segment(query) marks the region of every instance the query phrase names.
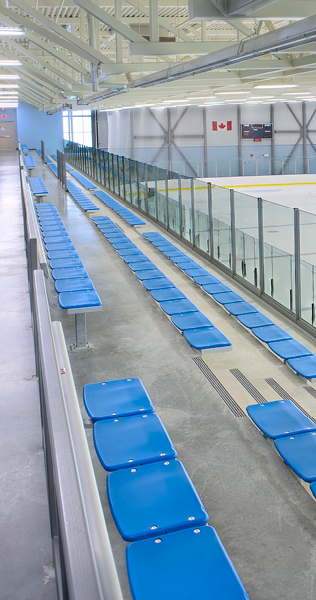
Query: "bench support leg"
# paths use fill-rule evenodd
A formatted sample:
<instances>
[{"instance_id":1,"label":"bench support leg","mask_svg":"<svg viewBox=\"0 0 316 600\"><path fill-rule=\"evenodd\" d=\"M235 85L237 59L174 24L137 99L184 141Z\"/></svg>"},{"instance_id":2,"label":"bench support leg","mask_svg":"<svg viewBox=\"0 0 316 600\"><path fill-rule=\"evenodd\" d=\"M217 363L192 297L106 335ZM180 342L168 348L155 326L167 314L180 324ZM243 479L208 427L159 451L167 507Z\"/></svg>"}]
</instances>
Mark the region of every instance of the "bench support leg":
<instances>
[{"instance_id":1,"label":"bench support leg","mask_svg":"<svg viewBox=\"0 0 316 600\"><path fill-rule=\"evenodd\" d=\"M84 349L88 347L87 334L86 317L86 313L75 314L75 349Z\"/></svg>"}]
</instances>

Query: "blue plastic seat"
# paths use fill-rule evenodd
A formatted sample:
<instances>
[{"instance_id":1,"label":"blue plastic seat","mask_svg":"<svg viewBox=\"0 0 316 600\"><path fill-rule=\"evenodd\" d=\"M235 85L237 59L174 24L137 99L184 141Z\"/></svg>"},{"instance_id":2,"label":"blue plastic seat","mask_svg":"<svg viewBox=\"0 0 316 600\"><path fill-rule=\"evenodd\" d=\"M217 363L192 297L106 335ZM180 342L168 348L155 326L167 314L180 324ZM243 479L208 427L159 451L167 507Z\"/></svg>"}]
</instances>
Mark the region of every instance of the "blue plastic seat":
<instances>
[{"instance_id":1,"label":"blue plastic seat","mask_svg":"<svg viewBox=\"0 0 316 600\"><path fill-rule=\"evenodd\" d=\"M117 249L117 244L113 245L113 247L118 250L119 255L123 257L127 256L129 257L133 255L140 256L144 257L145 256L142 252L142 251L137 248L136 246L134 247L129 246L122 249Z\"/></svg>"},{"instance_id":2,"label":"blue plastic seat","mask_svg":"<svg viewBox=\"0 0 316 600\"><path fill-rule=\"evenodd\" d=\"M127 469L120 469L109 474L107 478L107 490L109 503L115 523L124 540L133 541L168 533L194 526L204 525L208 520L208 516L186 471L181 462L175 460L158 462Z\"/></svg>"},{"instance_id":3,"label":"blue plastic seat","mask_svg":"<svg viewBox=\"0 0 316 600\"><path fill-rule=\"evenodd\" d=\"M310 488L311 491L314 497L316 498L316 482L312 482L314 483L311 483Z\"/></svg>"},{"instance_id":4,"label":"blue plastic seat","mask_svg":"<svg viewBox=\"0 0 316 600\"><path fill-rule=\"evenodd\" d=\"M193 275L192 278L198 285L204 285L216 283L221 283L219 279L214 276L210 274L206 274L208 275Z\"/></svg>"},{"instance_id":5,"label":"blue plastic seat","mask_svg":"<svg viewBox=\"0 0 316 600\"><path fill-rule=\"evenodd\" d=\"M50 265L51 269L64 268L70 268L80 266L82 266L82 262L80 258L80 257L76 258L59 258L50 260Z\"/></svg>"},{"instance_id":6,"label":"blue plastic seat","mask_svg":"<svg viewBox=\"0 0 316 600\"><path fill-rule=\"evenodd\" d=\"M293 339L288 333L275 324L270 326L256 327L251 329L252 333L259 339L267 344L271 342Z\"/></svg>"},{"instance_id":7,"label":"blue plastic seat","mask_svg":"<svg viewBox=\"0 0 316 600\"><path fill-rule=\"evenodd\" d=\"M95 289L85 289L81 290L66 292L59 293L58 300L59 304L61 308L66 309L82 308L91 307L102 306L102 302L100 298Z\"/></svg>"},{"instance_id":8,"label":"blue plastic seat","mask_svg":"<svg viewBox=\"0 0 316 600\"><path fill-rule=\"evenodd\" d=\"M54 280L63 279L71 279L75 278L88 277L88 274L86 270L82 265L81 267L65 268L61 268L53 269L52 273L52 277Z\"/></svg>"},{"instance_id":9,"label":"blue plastic seat","mask_svg":"<svg viewBox=\"0 0 316 600\"><path fill-rule=\"evenodd\" d=\"M151 279L159 279L164 276L163 275L162 271L161 271L157 268L151 268L153 269L140 270L136 270L135 268L134 272L137 278L141 281Z\"/></svg>"},{"instance_id":10,"label":"blue plastic seat","mask_svg":"<svg viewBox=\"0 0 316 600\"><path fill-rule=\"evenodd\" d=\"M129 416L139 414L145 414L154 412L154 407L148 394L141 380L137 378L125 379L88 384L83 387L83 397L84 405L89 416L94 421L104 419L113 418L113 416Z\"/></svg>"},{"instance_id":11,"label":"blue plastic seat","mask_svg":"<svg viewBox=\"0 0 316 600\"><path fill-rule=\"evenodd\" d=\"M212 295L216 293L231 292L231 289L227 286L218 281L219 282L211 283L202 283L202 288L208 293Z\"/></svg>"},{"instance_id":12,"label":"blue plastic seat","mask_svg":"<svg viewBox=\"0 0 316 600\"><path fill-rule=\"evenodd\" d=\"M182 293L178 288L174 287L173 288L169 288L156 290L152 290L151 293L152 297L158 302L167 301L186 298L185 294Z\"/></svg>"},{"instance_id":13,"label":"blue plastic seat","mask_svg":"<svg viewBox=\"0 0 316 600\"><path fill-rule=\"evenodd\" d=\"M136 252L133 254L123 255L122 257L125 263L126 261L127 265L129 263L142 262L147 259L147 257L144 253L139 250L137 254Z\"/></svg>"},{"instance_id":14,"label":"blue plastic seat","mask_svg":"<svg viewBox=\"0 0 316 600\"><path fill-rule=\"evenodd\" d=\"M174 283L165 276L162 276L155 279L143 279L142 282L144 287L149 291L162 289L173 288L175 287Z\"/></svg>"},{"instance_id":15,"label":"blue plastic seat","mask_svg":"<svg viewBox=\"0 0 316 600\"><path fill-rule=\"evenodd\" d=\"M145 464L162 460L169 460L176 457L177 453L162 422L156 414L151 413L144 415L138 415L97 421L94 425L93 432L95 448L99 459L105 470L112 471L118 469L125 468L141 464Z\"/></svg>"},{"instance_id":16,"label":"blue plastic seat","mask_svg":"<svg viewBox=\"0 0 316 600\"><path fill-rule=\"evenodd\" d=\"M191 329L185 330L183 334L186 339L191 346L197 350L214 350L218 348L227 348L233 345L228 338L218 329L215 327L204 327L206 328Z\"/></svg>"},{"instance_id":17,"label":"blue plastic seat","mask_svg":"<svg viewBox=\"0 0 316 600\"><path fill-rule=\"evenodd\" d=\"M46 248L47 252L55 250L67 250L75 249L75 247L71 241L72 240L65 240L65 242L53 243L46 244Z\"/></svg>"},{"instance_id":18,"label":"blue plastic seat","mask_svg":"<svg viewBox=\"0 0 316 600\"><path fill-rule=\"evenodd\" d=\"M251 405L246 408L248 415L262 433L270 439L275 439L286 436L316 430L316 424L308 417L290 400L279 400L268 403Z\"/></svg>"},{"instance_id":19,"label":"blue plastic seat","mask_svg":"<svg viewBox=\"0 0 316 600\"><path fill-rule=\"evenodd\" d=\"M129 263L129 268L134 271L145 270L149 270L156 269L156 267L154 263L151 260L147 259L148 260L144 260L141 262L135 262Z\"/></svg>"},{"instance_id":20,"label":"blue plastic seat","mask_svg":"<svg viewBox=\"0 0 316 600\"><path fill-rule=\"evenodd\" d=\"M230 291L225 291L227 292L212 294L214 299L215 300L219 303L223 305L225 305L229 303L241 302L245 301L244 300L241 296L234 292Z\"/></svg>"},{"instance_id":21,"label":"blue plastic seat","mask_svg":"<svg viewBox=\"0 0 316 600\"><path fill-rule=\"evenodd\" d=\"M221 541L213 528L205 525L131 543L126 549L128 574L134 600L250 600L236 571Z\"/></svg>"},{"instance_id":22,"label":"blue plastic seat","mask_svg":"<svg viewBox=\"0 0 316 600\"><path fill-rule=\"evenodd\" d=\"M69 236L67 232L66 231L64 232L60 232L56 235L50 234L46 236L44 234L43 238L45 245L49 243L56 243L60 242L63 243L67 243L68 240L70 244L72 241Z\"/></svg>"},{"instance_id":23,"label":"blue plastic seat","mask_svg":"<svg viewBox=\"0 0 316 600\"><path fill-rule=\"evenodd\" d=\"M205 269L199 266L191 268L185 269L184 270L184 271L186 274L187 275L193 279L193 277L200 276L205 276L209 273Z\"/></svg>"},{"instance_id":24,"label":"blue plastic seat","mask_svg":"<svg viewBox=\"0 0 316 600\"><path fill-rule=\"evenodd\" d=\"M313 353L306 347L304 345L293 339L281 341L273 342L268 344L270 349L281 358L285 360L307 356L313 356Z\"/></svg>"},{"instance_id":25,"label":"blue plastic seat","mask_svg":"<svg viewBox=\"0 0 316 600\"><path fill-rule=\"evenodd\" d=\"M177 314L173 315L171 319L173 323L179 330L184 331L190 329L197 329L203 327L203 328L208 327L214 327L214 325L202 312L198 311L199 312L193 312L182 314Z\"/></svg>"},{"instance_id":26,"label":"blue plastic seat","mask_svg":"<svg viewBox=\"0 0 316 600\"><path fill-rule=\"evenodd\" d=\"M191 269L200 268L200 264L199 266L194 260L187 257L188 258L182 259L184 258L172 258L170 259L173 263L177 265L179 269L183 270L187 269Z\"/></svg>"},{"instance_id":27,"label":"blue plastic seat","mask_svg":"<svg viewBox=\"0 0 316 600\"><path fill-rule=\"evenodd\" d=\"M237 317L241 324L250 329L254 328L255 327L261 327L265 326L274 325L273 321L271 320L263 314L259 312L254 313L237 315Z\"/></svg>"},{"instance_id":28,"label":"blue plastic seat","mask_svg":"<svg viewBox=\"0 0 316 600\"><path fill-rule=\"evenodd\" d=\"M277 450L285 462L294 472L297 476L307 482L311 482L316 480L316 432L309 432L296 435L278 438L274 443Z\"/></svg>"},{"instance_id":29,"label":"blue plastic seat","mask_svg":"<svg viewBox=\"0 0 316 600\"><path fill-rule=\"evenodd\" d=\"M237 316L243 314L254 314L258 312L259 312L256 308L249 303L245 301L243 302L238 302L234 303L224 304L224 308L231 314L235 316Z\"/></svg>"},{"instance_id":30,"label":"blue plastic seat","mask_svg":"<svg viewBox=\"0 0 316 600\"><path fill-rule=\"evenodd\" d=\"M287 360L287 364L297 373L301 376L307 379L312 379L316 378L316 355L311 355L313 356L309 356Z\"/></svg>"},{"instance_id":31,"label":"blue plastic seat","mask_svg":"<svg viewBox=\"0 0 316 600\"><path fill-rule=\"evenodd\" d=\"M183 299L167 301L161 301L160 305L163 311L170 316L173 315L183 313L198 312L198 308L189 300L186 298Z\"/></svg>"},{"instance_id":32,"label":"blue plastic seat","mask_svg":"<svg viewBox=\"0 0 316 600\"><path fill-rule=\"evenodd\" d=\"M79 255L75 249L65 249L63 250L60 249L56 250L52 250L48 251L48 257L51 261L51 259L62 258L79 258Z\"/></svg>"},{"instance_id":33,"label":"blue plastic seat","mask_svg":"<svg viewBox=\"0 0 316 600\"><path fill-rule=\"evenodd\" d=\"M180 258L181 256L185 256L185 254L179 250L172 248L173 249L162 250L163 253L166 257L171 258L179 257Z\"/></svg>"},{"instance_id":34,"label":"blue plastic seat","mask_svg":"<svg viewBox=\"0 0 316 600\"><path fill-rule=\"evenodd\" d=\"M147 239L151 241L153 239L159 238L163 238L163 236L157 232L145 232L141 235Z\"/></svg>"},{"instance_id":35,"label":"blue plastic seat","mask_svg":"<svg viewBox=\"0 0 316 600\"><path fill-rule=\"evenodd\" d=\"M74 279L61 279L55 281L55 289L57 293L75 291L83 290L94 289L94 285L89 277L82 277Z\"/></svg>"}]
</instances>

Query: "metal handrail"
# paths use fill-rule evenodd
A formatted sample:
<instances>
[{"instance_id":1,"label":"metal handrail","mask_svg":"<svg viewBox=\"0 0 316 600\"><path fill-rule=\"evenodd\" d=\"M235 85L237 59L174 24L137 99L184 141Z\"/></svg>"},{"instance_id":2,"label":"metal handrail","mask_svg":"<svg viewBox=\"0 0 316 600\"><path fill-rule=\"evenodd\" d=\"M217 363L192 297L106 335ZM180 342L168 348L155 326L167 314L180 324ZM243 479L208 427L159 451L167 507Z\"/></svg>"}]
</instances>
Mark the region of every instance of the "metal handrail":
<instances>
[{"instance_id":1,"label":"metal handrail","mask_svg":"<svg viewBox=\"0 0 316 600\"><path fill-rule=\"evenodd\" d=\"M52 325L55 346L59 369L64 395L66 412L75 455L79 480L86 512L92 545L104 598L111 600L123 600L111 547L94 472L81 414L67 349L61 322L54 321Z\"/></svg>"},{"instance_id":2,"label":"metal handrail","mask_svg":"<svg viewBox=\"0 0 316 600\"><path fill-rule=\"evenodd\" d=\"M88 456L87 444L82 429L82 421L78 411L78 401L74 395L74 388L70 365L68 361L61 326L55 323L53 333L43 273L40 269L33 272L33 290L35 343L41 396L43 430L45 443L46 471L48 475L48 486L52 533L53 538L59 537L60 553L60 572L65 572L64 583L59 580L60 597L72 600L122 600L121 592L94 477L91 461ZM61 373L59 360L64 366L67 378Z\"/></svg>"}]
</instances>

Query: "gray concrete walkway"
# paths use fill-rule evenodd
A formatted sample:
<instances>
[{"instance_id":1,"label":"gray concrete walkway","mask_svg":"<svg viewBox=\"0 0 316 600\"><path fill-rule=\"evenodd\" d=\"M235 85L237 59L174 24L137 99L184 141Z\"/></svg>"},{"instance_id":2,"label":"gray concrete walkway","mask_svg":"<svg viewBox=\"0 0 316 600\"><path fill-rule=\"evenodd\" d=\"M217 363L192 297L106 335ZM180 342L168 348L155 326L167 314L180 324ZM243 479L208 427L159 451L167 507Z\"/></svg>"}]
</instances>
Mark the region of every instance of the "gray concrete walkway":
<instances>
[{"instance_id":1,"label":"gray concrete walkway","mask_svg":"<svg viewBox=\"0 0 316 600\"><path fill-rule=\"evenodd\" d=\"M1 413L0 436L0 479L1 483L0 506L0 600L53 600L57 598L52 559L52 554L42 444L38 384L35 374L34 352L26 268L18 158L17 152L0 151L0 271L1 293L0 338L0 378L1 394L0 403Z\"/></svg>"},{"instance_id":2,"label":"gray concrete walkway","mask_svg":"<svg viewBox=\"0 0 316 600\"><path fill-rule=\"evenodd\" d=\"M78 394L81 401L83 386L88 383L125 377L141 377L161 418L165 425L210 517L209 523L215 527L242 580L251 600L315 600L316 540L316 503L247 418L234 416L195 363L196 354L102 235L73 201L64 194L56 178L34 153L37 164L36 175L43 177L50 193L47 201L54 201L103 302L103 312L88 315L88 336L93 348L87 351L69 352ZM85 192L101 207L100 213L109 215L125 232L233 342L233 351L225 354L214 354L204 359L206 364L243 410L247 404L254 404L254 399L234 376L231 370L239 369L268 401L281 397L267 383L266 378L277 380L311 415L316 416L316 402L305 389L305 384L174 266L121 219L89 193ZM88 429L87 433L105 515L125 600L131 600L125 565L125 546L111 517L106 495L106 474L95 455L92 440L92 431ZM249 293L242 290L242 295L315 352L316 344ZM51 282L51 319L62 321L68 346L74 341L74 317L59 309ZM236 285L198 257L200 263L240 293ZM81 402L83 418L87 416Z\"/></svg>"}]
</instances>

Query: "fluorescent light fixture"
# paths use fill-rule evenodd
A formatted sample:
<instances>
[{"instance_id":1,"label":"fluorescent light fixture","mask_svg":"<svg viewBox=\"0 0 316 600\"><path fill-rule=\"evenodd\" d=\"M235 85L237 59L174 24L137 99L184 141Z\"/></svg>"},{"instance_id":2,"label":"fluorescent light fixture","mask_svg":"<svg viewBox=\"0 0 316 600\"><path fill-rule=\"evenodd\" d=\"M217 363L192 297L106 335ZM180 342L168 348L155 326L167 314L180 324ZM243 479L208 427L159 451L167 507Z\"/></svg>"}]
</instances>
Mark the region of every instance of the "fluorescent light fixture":
<instances>
[{"instance_id":1,"label":"fluorescent light fixture","mask_svg":"<svg viewBox=\"0 0 316 600\"><path fill-rule=\"evenodd\" d=\"M5 36L24 36L25 34L25 32L20 29L16 28L0 27L0 37Z\"/></svg>"},{"instance_id":2,"label":"fluorescent light fixture","mask_svg":"<svg viewBox=\"0 0 316 600\"><path fill-rule=\"evenodd\" d=\"M270 85L261 85L253 86L257 89L275 89L290 88L294 88L298 86L298 84L272 84Z\"/></svg>"},{"instance_id":3,"label":"fluorescent light fixture","mask_svg":"<svg viewBox=\"0 0 316 600\"><path fill-rule=\"evenodd\" d=\"M274 96L252 96L254 97L249 97L249 100L259 100L264 99L262 100L268 99L272 99L276 97Z\"/></svg>"},{"instance_id":4,"label":"fluorescent light fixture","mask_svg":"<svg viewBox=\"0 0 316 600\"><path fill-rule=\"evenodd\" d=\"M20 79L20 76L15 74L0 74L0 79Z\"/></svg>"},{"instance_id":5,"label":"fluorescent light fixture","mask_svg":"<svg viewBox=\"0 0 316 600\"><path fill-rule=\"evenodd\" d=\"M20 87L18 84L0 84L0 89L5 88L16 89Z\"/></svg>"},{"instance_id":6,"label":"fluorescent light fixture","mask_svg":"<svg viewBox=\"0 0 316 600\"><path fill-rule=\"evenodd\" d=\"M136 105L135 105L131 108L147 107L152 107L156 105L154 104L138 104ZM126 107L121 107L124 108Z\"/></svg>"},{"instance_id":7,"label":"fluorescent light fixture","mask_svg":"<svg viewBox=\"0 0 316 600\"><path fill-rule=\"evenodd\" d=\"M17 60L4 60L0 59L0 66L20 66L22 65L21 61Z\"/></svg>"},{"instance_id":8,"label":"fluorescent light fixture","mask_svg":"<svg viewBox=\"0 0 316 600\"><path fill-rule=\"evenodd\" d=\"M221 92L216 92L216 95L236 95L245 94L249 94L252 92L250 91L228 91L224 92L225 91Z\"/></svg>"},{"instance_id":9,"label":"fluorescent light fixture","mask_svg":"<svg viewBox=\"0 0 316 600\"><path fill-rule=\"evenodd\" d=\"M190 101L193 100L205 100L207 101L211 99L215 99L217 97L215 96L205 96L201 97L191 97L186 99Z\"/></svg>"},{"instance_id":10,"label":"fluorescent light fixture","mask_svg":"<svg viewBox=\"0 0 316 600\"><path fill-rule=\"evenodd\" d=\"M292 95L298 97L307 95L311 95L311 92L286 92L283 94Z\"/></svg>"},{"instance_id":11,"label":"fluorescent light fixture","mask_svg":"<svg viewBox=\"0 0 316 600\"><path fill-rule=\"evenodd\" d=\"M172 103L187 102L187 99L176 99L172 100L163 100L163 103Z\"/></svg>"}]
</instances>

